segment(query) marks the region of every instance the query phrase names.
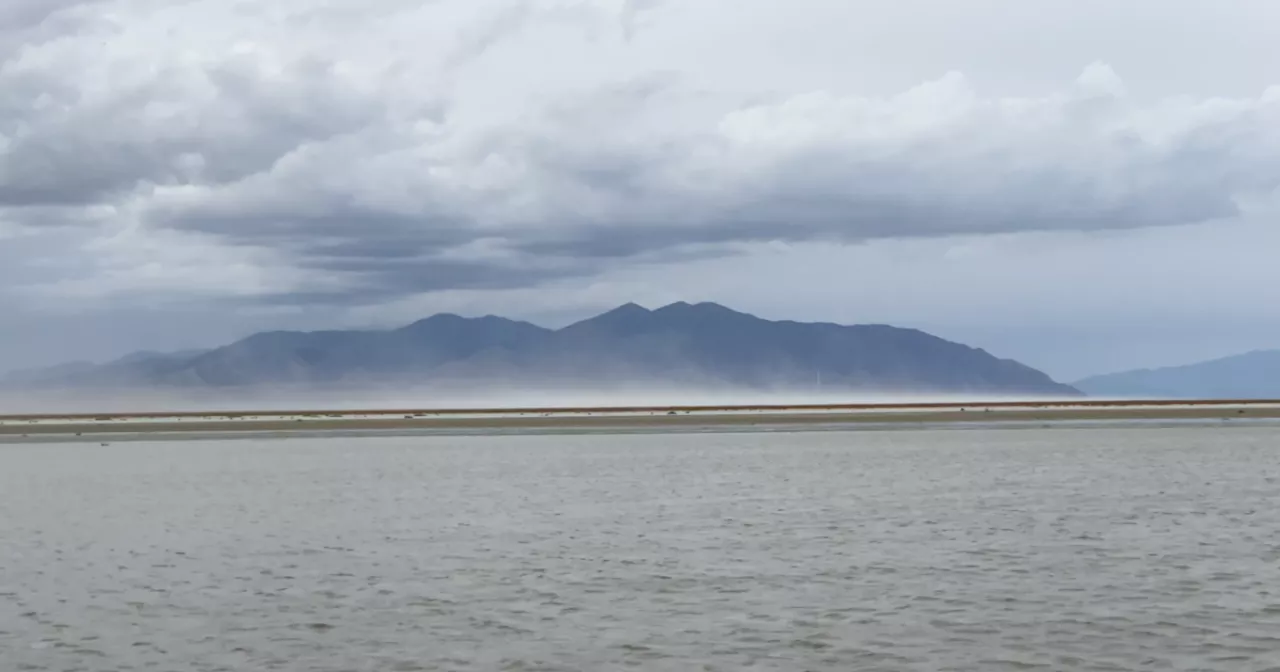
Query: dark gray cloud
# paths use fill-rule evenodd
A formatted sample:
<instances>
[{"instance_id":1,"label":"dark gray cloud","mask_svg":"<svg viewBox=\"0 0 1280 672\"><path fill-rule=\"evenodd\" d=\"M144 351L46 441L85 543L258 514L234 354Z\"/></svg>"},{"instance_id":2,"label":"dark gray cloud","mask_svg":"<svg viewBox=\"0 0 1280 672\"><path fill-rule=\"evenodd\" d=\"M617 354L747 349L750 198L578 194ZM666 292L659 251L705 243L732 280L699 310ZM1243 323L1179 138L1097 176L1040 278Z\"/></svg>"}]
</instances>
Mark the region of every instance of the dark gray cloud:
<instances>
[{"instance_id":1,"label":"dark gray cloud","mask_svg":"<svg viewBox=\"0 0 1280 672\"><path fill-rule=\"evenodd\" d=\"M579 265L566 269L531 266L527 267L476 261L464 261L427 257L408 259L392 257L371 261L369 257L353 258L308 258L307 267L320 273L342 273L345 279L342 289L314 291L303 288L283 292L265 293L254 297L252 301L269 305L287 305L339 306L368 305L404 297L406 288L411 287L419 293L447 290L503 290L524 287L581 275L584 269Z\"/></svg>"}]
</instances>

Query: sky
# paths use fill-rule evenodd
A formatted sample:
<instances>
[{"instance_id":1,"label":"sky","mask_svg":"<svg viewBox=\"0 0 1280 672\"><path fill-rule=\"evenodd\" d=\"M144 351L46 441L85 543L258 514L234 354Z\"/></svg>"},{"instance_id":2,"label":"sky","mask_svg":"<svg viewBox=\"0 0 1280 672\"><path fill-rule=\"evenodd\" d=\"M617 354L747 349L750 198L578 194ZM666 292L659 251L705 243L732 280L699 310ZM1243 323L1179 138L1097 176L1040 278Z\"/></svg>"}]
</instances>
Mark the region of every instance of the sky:
<instances>
[{"instance_id":1,"label":"sky","mask_svg":"<svg viewBox=\"0 0 1280 672\"><path fill-rule=\"evenodd\" d=\"M1033 365L1062 380L1127 368L1168 365L1280 345L1280 74L1280 4L1270 0L955 0L88 0L6 0L0 4L0 370L222 344L259 330L396 326L433 313L498 314L555 327L627 302L716 301L764 318L914 326Z\"/></svg>"}]
</instances>

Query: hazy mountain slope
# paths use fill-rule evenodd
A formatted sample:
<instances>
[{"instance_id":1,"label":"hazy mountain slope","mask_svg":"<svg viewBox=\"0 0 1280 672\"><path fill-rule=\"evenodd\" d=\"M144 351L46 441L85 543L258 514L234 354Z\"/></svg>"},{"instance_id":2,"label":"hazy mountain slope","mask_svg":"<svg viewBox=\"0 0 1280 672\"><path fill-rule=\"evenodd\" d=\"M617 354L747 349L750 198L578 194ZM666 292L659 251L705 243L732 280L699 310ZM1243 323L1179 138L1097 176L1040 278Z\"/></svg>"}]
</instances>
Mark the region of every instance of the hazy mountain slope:
<instances>
[{"instance_id":1,"label":"hazy mountain slope","mask_svg":"<svg viewBox=\"0 0 1280 672\"><path fill-rule=\"evenodd\" d=\"M1280 350L1253 352L1209 361L1174 367L1128 371L1092 377L1077 382L1074 386L1091 395L1100 396L1169 398L1280 398Z\"/></svg>"},{"instance_id":2,"label":"hazy mountain slope","mask_svg":"<svg viewBox=\"0 0 1280 672\"><path fill-rule=\"evenodd\" d=\"M41 388L78 387L133 387L153 384L157 379L186 367L193 360L206 351L191 350L169 353L137 352L104 364L94 364L86 362L75 362L46 368L14 371L0 380L7 387L19 386Z\"/></svg>"},{"instance_id":3,"label":"hazy mountain slope","mask_svg":"<svg viewBox=\"0 0 1280 672\"><path fill-rule=\"evenodd\" d=\"M84 370L79 364L69 382L197 387L315 387L373 384L429 385L564 384L592 387L655 384L771 389L912 391L1070 396L1077 392L1024 365L914 330L881 325L844 326L824 323L773 322L710 303L692 305L681 302L652 311L632 303L556 331L499 317L469 318L440 314L391 331L264 332L207 352L174 356L154 356Z\"/></svg>"},{"instance_id":4,"label":"hazy mountain slope","mask_svg":"<svg viewBox=\"0 0 1280 672\"><path fill-rule=\"evenodd\" d=\"M240 341L208 352L192 361L189 367L162 377L163 382L216 385L293 384L374 381L424 374L448 362L470 357L489 348L528 346L550 332L534 325L496 317L466 318L449 314L440 314L392 331L271 332L256 334Z\"/></svg>"},{"instance_id":5,"label":"hazy mountain slope","mask_svg":"<svg viewBox=\"0 0 1280 672\"><path fill-rule=\"evenodd\" d=\"M538 363L557 362L559 369L580 377L602 371L616 371L618 375L642 375L655 370L668 378L693 381L712 381L747 387L868 388L901 390L998 391L1068 394L1075 392L1033 369L919 331L879 325L844 326L819 323L773 322L710 303L698 304L677 303L652 311L631 304L560 330L545 349L536 352Z\"/></svg>"}]
</instances>

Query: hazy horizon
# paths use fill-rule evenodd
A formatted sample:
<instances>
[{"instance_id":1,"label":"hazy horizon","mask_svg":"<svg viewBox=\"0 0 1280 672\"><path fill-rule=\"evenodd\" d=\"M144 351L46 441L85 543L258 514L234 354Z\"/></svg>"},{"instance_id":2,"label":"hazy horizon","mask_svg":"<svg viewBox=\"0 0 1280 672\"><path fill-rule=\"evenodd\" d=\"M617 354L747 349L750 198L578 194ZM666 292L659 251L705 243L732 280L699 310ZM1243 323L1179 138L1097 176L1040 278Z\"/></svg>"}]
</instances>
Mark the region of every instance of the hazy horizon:
<instances>
[{"instance_id":1,"label":"hazy horizon","mask_svg":"<svg viewBox=\"0 0 1280 672\"><path fill-rule=\"evenodd\" d=\"M60 393L41 397L0 395L0 414L197 411L268 411L323 410L346 411L373 410L634 407L693 406L802 405L948 403L1064 400L1068 397L1024 395L869 392L864 391L807 393L801 390L777 391L727 388L691 390L686 387L623 389L602 387L554 388L530 387L525 389L417 390L337 389L306 391L238 390L177 393L91 394Z\"/></svg>"}]
</instances>

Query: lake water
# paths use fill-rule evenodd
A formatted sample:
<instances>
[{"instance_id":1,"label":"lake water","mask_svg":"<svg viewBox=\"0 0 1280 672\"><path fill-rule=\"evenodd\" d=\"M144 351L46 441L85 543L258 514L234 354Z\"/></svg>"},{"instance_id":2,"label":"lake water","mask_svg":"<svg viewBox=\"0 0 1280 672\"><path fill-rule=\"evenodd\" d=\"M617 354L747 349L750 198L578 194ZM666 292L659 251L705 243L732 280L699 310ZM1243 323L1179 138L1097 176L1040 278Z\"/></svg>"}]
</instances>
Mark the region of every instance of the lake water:
<instances>
[{"instance_id":1,"label":"lake water","mask_svg":"<svg viewBox=\"0 0 1280 672\"><path fill-rule=\"evenodd\" d=\"M1280 430L1261 427L980 430L657 435L257 440L0 446L0 670L787 670L1280 670Z\"/></svg>"}]
</instances>

